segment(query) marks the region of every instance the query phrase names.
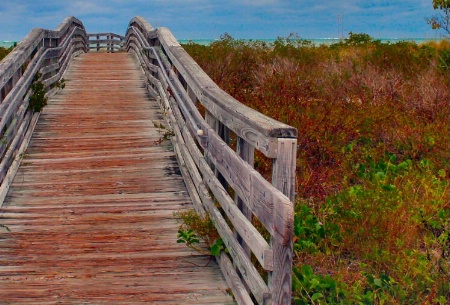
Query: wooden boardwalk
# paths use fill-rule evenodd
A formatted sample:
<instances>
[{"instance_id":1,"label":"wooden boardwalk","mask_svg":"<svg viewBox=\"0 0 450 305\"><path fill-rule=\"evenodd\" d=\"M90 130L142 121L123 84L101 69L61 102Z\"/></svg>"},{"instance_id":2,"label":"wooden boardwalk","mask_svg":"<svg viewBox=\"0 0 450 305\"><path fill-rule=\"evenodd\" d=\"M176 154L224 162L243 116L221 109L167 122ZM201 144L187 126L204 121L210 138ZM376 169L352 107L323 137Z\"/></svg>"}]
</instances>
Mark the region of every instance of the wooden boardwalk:
<instances>
[{"instance_id":1,"label":"wooden boardwalk","mask_svg":"<svg viewBox=\"0 0 450 305\"><path fill-rule=\"evenodd\" d=\"M186 246L175 243L178 225L172 213L192 206L184 185L170 141L155 145L162 133L152 123L164 122L158 105L147 96L139 66L133 60L132 55L125 53L89 53L74 59L66 77L66 88L51 99L40 118L27 151L0 213L0 223L9 226L11 233L0 227L0 304L235 304L226 292L227 286L216 263L212 262L205 268L209 258L190 251Z\"/></svg>"}]
</instances>

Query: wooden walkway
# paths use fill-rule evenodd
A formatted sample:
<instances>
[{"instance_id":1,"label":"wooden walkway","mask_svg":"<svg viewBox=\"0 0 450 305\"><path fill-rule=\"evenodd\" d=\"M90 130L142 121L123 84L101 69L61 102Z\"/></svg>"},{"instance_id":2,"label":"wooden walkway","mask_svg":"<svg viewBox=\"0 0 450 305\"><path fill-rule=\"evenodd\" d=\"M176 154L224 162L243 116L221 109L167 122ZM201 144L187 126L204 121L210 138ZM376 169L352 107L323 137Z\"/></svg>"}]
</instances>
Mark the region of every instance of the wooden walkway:
<instances>
[{"instance_id":1,"label":"wooden walkway","mask_svg":"<svg viewBox=\"0 0 450 305\"><path fill-rule=\"evenodd\" d=\"M0 227L0 304L235 304L226 292L227 286L216 263L212 262L205 268L209 257L203 256L176 242L178 224L172 213L192 206L185 188L170 141L155 145L162 133L152 124L164 121L156 102L147 96L139 66L133 61L132 55L124 53L89 53L74 59L66 77L66 88L51 99L40 118L27 151L0 213L0 223L9 226L11 233Z\"/></svg>"}]
</instances>

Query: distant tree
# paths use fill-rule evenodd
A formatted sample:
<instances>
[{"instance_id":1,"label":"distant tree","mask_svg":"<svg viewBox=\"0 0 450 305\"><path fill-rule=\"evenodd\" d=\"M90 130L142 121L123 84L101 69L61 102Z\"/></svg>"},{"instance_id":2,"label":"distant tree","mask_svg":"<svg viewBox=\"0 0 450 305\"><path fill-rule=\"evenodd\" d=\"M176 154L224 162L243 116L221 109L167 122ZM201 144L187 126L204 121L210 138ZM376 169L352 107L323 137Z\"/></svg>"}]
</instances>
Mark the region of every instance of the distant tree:
<instances>
[{"instance_id":1,"label":"distant tree","mask_svg":"<svg viewBox=\"0 0 450 305\"><path fill-rule=\"evenodd\" d=\"M362 45L370 43L374 41L372 37L370 35L363 33L357 33L349 32L349 37L345 39L345 42L343 42L347 45Z\"/></svg>"},{"instance_id":2,"label":"distant tree","mask_svg":"<svg viewBox=\"0 0 450 305\"><path fill-rule=\"evenodd\" d=\"M444 35L445 37L450 39L450 0L432 0L434 10L439 10L439 13L436 14L430 18L426 18L427 24L431 25L432 29L441 29L445 31L448 35Z\"/></svg>"}]
</instances>

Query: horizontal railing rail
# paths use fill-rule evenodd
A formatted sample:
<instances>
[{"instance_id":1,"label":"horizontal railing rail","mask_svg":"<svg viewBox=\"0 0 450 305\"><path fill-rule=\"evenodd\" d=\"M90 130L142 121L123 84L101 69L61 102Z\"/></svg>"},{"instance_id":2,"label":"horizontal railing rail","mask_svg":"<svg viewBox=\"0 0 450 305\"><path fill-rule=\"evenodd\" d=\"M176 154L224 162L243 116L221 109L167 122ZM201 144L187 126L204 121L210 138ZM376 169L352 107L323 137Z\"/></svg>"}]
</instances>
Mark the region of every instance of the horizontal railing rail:
<instances>
[{"instance_id":1,"label":"horizontal railing rail","mask_svg":"<svg viewBox=\"0 0 450 305\"><path fill-rule=\"evenodd\" d=\"M218 258L219 264L239 304L253 304L253 299L259 304L289 304L291 300L292 244L293 228L293 206L295 187L295 166L297 142L297 129L274 120L240 103L218 87L178 43L168 29L162 28L155 29L141 17L135 17L130 21L126 36L125 48L137 57L146 76L148 91L159 100L174 135L172 139L187 187L198 213L209 213L230 254L222 252ZM272 159L272 184L263 178L261 174L253 168L255 149ZM252 223L253 217L257 218L271 235L267 241ZM268 275L268 281L264 280L252 260L252 254ZM233 133L236 137L236 151L229 146L230 137ZM205 107L205 116L200 114L198 103ZM233 189L234 197L229 194Z\"/></svg>"},{"instance_id":2,"label":"horizontal railing rail","mask_svg":"<svg viewBox=\"0 0 450 305\"><path fill-rule=\"evenodd\" d=\"M1 206L20 162L21 155L25 150L39 116L38 112L34 113L29 107L29 100L33 93L30 88L34 81L39 81L43 83L46 95L53 94L57 89L57 84L62 78L70 61L74 56L87 51L87 35L82 22L73 17L67 17L55 30L33 29L0 64L0 202ZM39 74L40 78L36 79Z\"/></svg>"},{"instance_id":3,"label":"horizontal railing rail","mask_svg":"<svg viewBox=\"0 0 450 305\"><path fill-rule=\"evenodd\" d=\"M55 86L61 79L71 59L81 53L91 51L114 52L124 50L133 53L140 63L147 79L147 89L159 102L164 111L167 122L173 132L172 142L189 192L197 212L201 214L209 214L228 250L220 254L218 262L239 304L289 304L291 300L292 245L295 189L295 173L297 138L297 129L272 119L242 104L219 88L178 43L169 30L165 28L155 29L141 17L131 19L125 37L111 33L99 33L87 34L81 21L69 16L55 31L34 29L0 64L0 203L4 199L39 115L29 109L30 88L38 74L48 95L57 90ZM253 167L256 150L272 160L272 181L268 181ZM267 241L255 226L254 219L258 219L270 236ZM263 269L267 274L267 279L259 273ZM235 141L235 149L230 143L232 137Z\"/></svg>"},{"instance_id":4,"label":"horizontal railing rail","mask_svg":"<svg viewBox=\"0 0 450 305\"><path fill-rule=\"evenodd\" d=\"M89 43L89 51L95 51L100 52L102 51L107 52L111 52L111 53L120 51L123 49L125 37L117 34L111 33L88 33Z\"/></svg>"}]
</instances>

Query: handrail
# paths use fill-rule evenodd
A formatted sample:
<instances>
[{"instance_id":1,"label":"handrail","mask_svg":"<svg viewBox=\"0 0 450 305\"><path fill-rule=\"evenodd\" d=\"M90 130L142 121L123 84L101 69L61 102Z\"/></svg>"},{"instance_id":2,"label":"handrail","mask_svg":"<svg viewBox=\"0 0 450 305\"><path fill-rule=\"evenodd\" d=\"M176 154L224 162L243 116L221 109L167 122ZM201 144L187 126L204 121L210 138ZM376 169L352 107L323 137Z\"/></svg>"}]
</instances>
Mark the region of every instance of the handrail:
<instances>
[{"instance_id":1,"label":"handrail","mask_svg":"<svg viewBox=\"0 0 450 305\"><path fill-rule=\"evenodd\" d=\"M32 93L29 89L38 72L42 75L40 80L45 86L46 95L53 94L58 88L54 85L62 78L71 59L79 54L87 51L87 34L81 21L73 17L67 17L55 30L33 29L0 64L0 186L0 206L1 206L20 162L20 156L25 150L39 115L28 108L28 101Z\"/></svg>"},{"instance_id":2,"label":"handrail","mask_svg":"<svg viewBox=\"0 0 450 305\"><path fill-rule=\"evenodd\" d=\"M295 187L295 171L297 140L297 129L281 123L243 105L218 87L178 43L169 30L165 28L155 29L141 17L135 17L130 21L125 37L111 33L99 33L87 34L81 21L73 17L68 17L54 30L34 29L0 64L0 143L0 203L2 203L20 161L20 155L24 152L39 114L28 110L29 89L36 74L40 72L48 95L57 89L53 85L61 79L71 59L78 54L91 50L113 52L125 49L138 59L145 74L149 93L157 99L164 110L166 120L174 134L172 141L188 190L197 212L201 214L209 213L230 254L222 252L218 258L218 262L239 304L253 304L253 299L259 304L290 304L291 294L292 246ZM272 183L268 182L253 168L255 149L272 159ZM270 240L265 240L252 223L255 216L270 234ZM268 281L263 279L252 260L252 254L268 275ZM236 135L236 151L229 146L231 133ZM204 116L199 112L198 102L207 110ZM230 197L230 189L236 195Z\"/></svg>"},{"instance_id":3,"label":"handrail","mask_svg":"<svg viewBox=\"0 0 450 305\"><path fill-rule=\"evenodd\" d=\"M289 304L291 296L292 243L293 227L293 205L295 185L295 163L297 129L274 120L241 104L218 87L178 43L168 29L162 28L155 29L141 17L135 17L130 21L126 36L125 48L139 59L148 81L147 90L160 101L166 115L166 119L174 133L173 142L185 181L197 212L209 213L230 254L221 253L218 261L239 304L253 304L251 296L260 304ZM254 148L273 159L273 171L272 184L265 180L253 167ZM271 235L270 245L252 225L252 216L256 216ZM260 276L250 258L252 253L270 276L267 284ZM229 146L230 130L237 135L237 152ZM205 119L200 113L196 105L199 101L206 109ZM232 198L228 191L230 187L237 196ZM219 203L224 214L215 206L214 201ZM226 219L233 224L231 229Z\"/></svg>"},{"instance_id":4,"label":"handrail","mask_svg":"<svg viewBox=\"0 0 450 305\"><path fill-rule=\"evenodd\" d=\"M111 33L88 33L89 43L89 50L94 50L98 52L105 50L107 52L114 52L123 50L124 41L125 37L117 34Z\"/></svg>"}]
</instances>

